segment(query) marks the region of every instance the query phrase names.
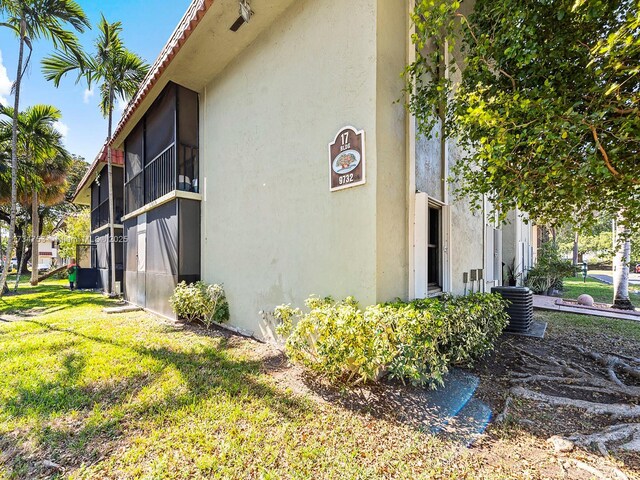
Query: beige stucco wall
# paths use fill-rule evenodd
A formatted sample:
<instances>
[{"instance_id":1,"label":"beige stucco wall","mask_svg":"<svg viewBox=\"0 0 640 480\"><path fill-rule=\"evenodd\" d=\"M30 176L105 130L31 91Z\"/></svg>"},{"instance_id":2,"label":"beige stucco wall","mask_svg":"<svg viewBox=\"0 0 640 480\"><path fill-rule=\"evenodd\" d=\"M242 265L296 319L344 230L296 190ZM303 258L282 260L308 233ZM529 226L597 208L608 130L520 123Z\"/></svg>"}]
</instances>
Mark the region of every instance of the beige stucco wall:
<instances>
[{"instance_id":1,"label":"beige stucco wall","mask_svg":"<svg viewBox=\"0 0 640 480\"><path fill-rule=\"evenodd\" d=\"M450 264L450 287L448 291L455 294L464 294L463 272L468 272L472 269L484 269L485 246L484 217L482 210L474 212L469 201L464 198L458 198L454 195L455 184L448 182L449 195L446 203L449 207L449 225L444 224L442 229L449 229L448 255ZM416 139L416 167L418 178L420 178L420 172L425 172L424 162L431 162L436 163L440 161L440 138L418 135ZM462 161L460 149L453 140L447 140L447 147L449 170L457 161ZM422 183L423 189L425 183L435 182L425 177ZM445 178L449 178L451 173L447 173ZM476 282L476 292L479 286ZM467 285L468 290L471 285Z\"/></svg>"},{"instance_id":2,"label":"beige stucco wall","mask_svg":"<svg viewBox=\"0 0 640 480\"><path fill-rule=\"evenodd\" d=\"M304 0L297 2L201 92L201 175L205 187L202 214L202 278L208 282L224 282L230 304L231 324L266 340L271 336L269 321L262 320L259 311L269 312L280 303L300 305L310 294L340 296L355 295L363 305L406 294L406 242L404 124L402 107L392 103L400 96L399 74L404 63L403 8L384 7L387 13L393 13L392 26L376 35L376 11L383 0ZM367 184L331 193L328 184L328 144L342 127L349 124L366 131ZM379 66L375 49L380 48L390 71ZM386 42L400 38L401 46L385 48ZM392 178L381 180L380 172Z\"/></svg>"},{"instance_id":3,"label":"beige stucco wall","mask_svg":"<svg viewBox=\"0 0 640 480\"><path fill-rule=\"evenodd\" d=\"M406 54L408 30L408 8L404 3L386 0L377 0L377 67L376 102L377 192L376 217L377 235L376 239L377 277L377 300L384 301L407 297L408 291L408 224L406 151L407 143L407 113L403 103L398 101L402 96L404 84L400 74L406 66Z\"/></svg>"},{"instance_id":4,"label":"beige stucco wall","mask_svg":"<svg viewBox=\"0 0 640 480\"><path fill-rule=\"evenodd\" d=\"M533 228L531 223L527 223L523 220L524 216L519 212L513 210L508 213L505 225L502 226L503 234L503 260L508 266L514 261L516 272L522 276L534 263L534 259L530 247L535 245L535 241L533 233ZM522 243L524 243L525 249L525 254L523 259L522 252Z\"/></svg>"},{"instance_id":5,"label":"beige stucco wall","mask_svg":"<svg viewBox=\"0 0 640 480\"><path fill-rule=\"evenodd\" d=\"M457 199L452 194L450 198L451 212L451 259L452 267L451 292L455 294L464 294L463 272L468 272L472 269L484 269L485 253L485 245L484 216L482 210L476 212L472 210L470 202L466 199ZM450 160L454 162L459 161L459 153L457 147L450 145ZM475 282L475 292L479 287L478 282ZM467 287L468 292L471 287L470 283ZM452 191L454 186L449 186Z\"/></svg>"}]
</instances>

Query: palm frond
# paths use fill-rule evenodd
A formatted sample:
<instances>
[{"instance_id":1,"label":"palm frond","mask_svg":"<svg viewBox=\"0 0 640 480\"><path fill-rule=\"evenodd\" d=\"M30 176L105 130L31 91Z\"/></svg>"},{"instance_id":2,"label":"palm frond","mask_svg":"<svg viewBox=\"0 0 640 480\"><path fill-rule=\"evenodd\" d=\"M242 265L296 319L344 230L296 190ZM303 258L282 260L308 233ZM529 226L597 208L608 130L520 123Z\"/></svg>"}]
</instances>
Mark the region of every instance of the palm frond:
<instances>
[{"instance_id":1,"label":"palm frond","mask_svg":"<svg viewBox=\"0 0 640 480\"><path fill-rule=\"evenodd\" d=\"M85 67L89 62L84 52L80 52L80 56L84 58L80 62L78 56L67 52L62 51L51 55L42 60L42 71L46 79L54 82L55 87L58 87L61 79L67 74L76 71L78 76L75 81L76 85L84 75L86 78Z\"/></svg>"}]
</instances>

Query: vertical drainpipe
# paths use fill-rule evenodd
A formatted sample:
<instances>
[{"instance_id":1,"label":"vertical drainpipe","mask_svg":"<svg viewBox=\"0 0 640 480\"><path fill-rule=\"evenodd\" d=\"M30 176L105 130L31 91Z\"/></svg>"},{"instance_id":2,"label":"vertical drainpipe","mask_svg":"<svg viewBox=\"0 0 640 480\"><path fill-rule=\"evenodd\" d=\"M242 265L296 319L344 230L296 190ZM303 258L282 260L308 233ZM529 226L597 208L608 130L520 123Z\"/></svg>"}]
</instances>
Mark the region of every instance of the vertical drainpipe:
<instances>
[{"instance_id":1,"label":"vertical drainpipe","mask_svg":"<svg viewBox=\"0 0 640 480\"><path fill-rule=\"evenodd\" d=\"M443 176L441 183L444 207L442 209L442 213L441 220L443 224L442 229L442 236L446 238L446 245L443 240L443 257L442 261L443 277L443 291L448 292L453 292L453 264L451 250L451 213L448 178L449 172L449 140L445 135L445 119L443 116L441 126L441 169ZM445 38L444 53L444 73L446 79L450 79L450 72L449 68L450 58L448 41Z\"/></svg>"},{"instance_id":2,"label":"vertical drainpipe","mask_svg":"<svg viewBox=\"0 0 640 480\"><path fill-rule=\"evenodd\" d=\"M413 114L409 112L406 119L407 157L408 179L407 198L408 210L407 214L408 238L409 247L408 250L408 294L410 300L415 298L415 206L416 181L415 176L416 152L416 121ZM407 22L407 63L410 64L415 61L416 57L415 48L411 39L415 29L410 19L415 5L415 0L410 0L408 3Z\"/></svg>"},{"instance_id":3,"label":"vertical drainpipe","mask_svg":"<svg viewBox=\"0 0 640 480\"><path fill-rule=\"evenodd\" d=\"M487 281L486 274L488 268L487 241L487 204L486 195L483 195L483 239L482 243L483 261L483 269L482 292L484 293L486 289L486 285ZM494 251L496 247L494 243ZM494 271L494 277L496 276ZM494 238L495 241L495 235Z\"/></svg>"},{"instance_id":4,"label":"vertical drainpipe","mask_svg":"<svg viewBox=\"0 0 640 480\"><path fill-rule=\"evenodd\" d=\"M206 136L204 135L206 118L207 104L207 87L205 84L203 93L202 106L199 105L198 111L201 116L199 120L198 144L199 152L198 173L200 193L202 197L202 201L200 207L200 260L200 278L204 281L205 272L204 257L202 253L206 244L207 234L206 224L207 196L207 180L204 174L204 161L207 147Z\"/></svg>"}]
</instances>

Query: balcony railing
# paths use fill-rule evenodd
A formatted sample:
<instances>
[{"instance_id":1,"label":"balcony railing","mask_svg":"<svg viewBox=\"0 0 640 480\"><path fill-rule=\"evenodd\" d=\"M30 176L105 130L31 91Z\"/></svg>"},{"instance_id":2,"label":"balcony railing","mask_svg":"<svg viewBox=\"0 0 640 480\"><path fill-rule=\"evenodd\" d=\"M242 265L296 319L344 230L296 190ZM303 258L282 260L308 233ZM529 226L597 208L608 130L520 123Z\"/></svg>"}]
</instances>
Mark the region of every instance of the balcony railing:
<instances>
[{"instance_id":1,"label":"balcony railing","mask_svg":"<svg viewBox=\"0 0 640 480\"><path fill-rule=\"evenodd\" d=\"M92 231L109 224L109 203L108 199L102 202L95 208L91 212L91 229ZM121 223L121 218L123 214L122 205L121 207L120 202L116 202L114 206L114 214L115 212L114 220L115 224Z\"/></svg>"},{"instance_id":2,"label":"balcony railing","mask_svg":"<svg viewBox=\"0 0 640 480\"><path fill-rule=\"evenodd\" d=\"M174 144L172 144L145 166L144 173L144 183L145 187L144 194L145 204L152 202L176 189L176 174L175 153Z\"/></svg>"},{"instance_id":3,"label":"balcony railing","mask_svg":"<svg viewBox=\"0 0 640 480\"><path fill-rule=\"evenodd\" d=\"M199 193L198 177L199 167L198 148L180 143L177 162L175 144L172 144L152 160L136 175L125 184L125 198L126 212L131 213L175 190Z\"/></svg>"},{"instance_id":4,"label":"balcony railing","mask_svg":"<svg viewBox=\"0 0 640 480\"><path fill-rule=\"evenodd\" d=\"M198 177L199 167L198 148L190 145L183 144L181 143L179 147L178 178L177 190L199 193Z\"/></svg>"}]
</instances>

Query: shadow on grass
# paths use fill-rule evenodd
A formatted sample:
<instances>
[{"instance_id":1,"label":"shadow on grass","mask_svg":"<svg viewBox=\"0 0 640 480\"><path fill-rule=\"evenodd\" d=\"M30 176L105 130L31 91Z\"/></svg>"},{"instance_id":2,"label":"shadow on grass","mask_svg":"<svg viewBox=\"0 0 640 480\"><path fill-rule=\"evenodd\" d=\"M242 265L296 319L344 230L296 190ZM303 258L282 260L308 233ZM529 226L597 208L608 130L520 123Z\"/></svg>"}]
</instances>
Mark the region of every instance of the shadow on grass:
<instances>
[{"instance_id":1,"label":"shadow on grass","mask_svg":"<svg viewBox=\"0 0 640 480\"><path fill-rule=\"evenodd\" d=\"M19 292L14 294L8 294L0 298L0 315L4 315L11 314L21 316L31 316L35 313L40 314L45 314L64 309L86 305L91 305L106 306L113 305L114 301L105 297L98 293L86 291L75 291L71 292L66 286L53 284L55 285L42 285L28 289L19 290ZM38 309L34 313L32 309Z\"/></svg>"},{"instance_id":2,"label":"shadow on grass","mask_svg":"<svg viewBox=\"0 0 640 480\"><path fill-rule=\"evenodd\" d=\"M62 328L34 319L24 319L48 331L70 335L80 343L90 342L125 350L127 354L152 359L154 366L142 372L98 384L82 383L82 373L92 359L76 352L65 352L60 360L61 370L53 380L17 388L13 397L7 400L3 410L16 420L34 421L43 427L20 438L0 434L0 451L20 450L22 442L32 442L37 452L34 458L45 458L70 468L95 462L115 449L119 442L126 441L126 427L142 421L149 424L165 422L186 407L190 412L215 396L236 397L241 405L256 403L260 409L268 408L284 419L293 419L309 411L307 403L291 395L284 394L260 380L262 362L235 358L227 339L221 337L219 346L192 352L179 351L163 346L147 346L135 343L128 344L106 336L86 334L69 328ZM24 459L16 455L6 463L10 475L20 477L38 476L43 473L41 464L31 463L28 474L24 474ZM160 382L167 369L176 369L182 380L181 389L163 388L155 382ZM158 389L149 395L138 396L144 388Z\"/></svg>"}]
</instances>

